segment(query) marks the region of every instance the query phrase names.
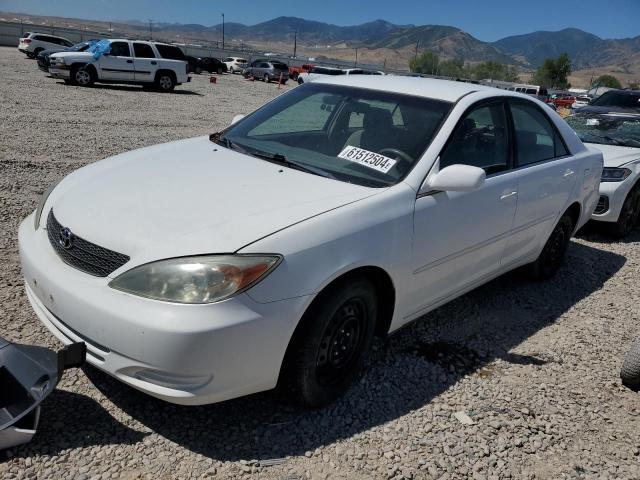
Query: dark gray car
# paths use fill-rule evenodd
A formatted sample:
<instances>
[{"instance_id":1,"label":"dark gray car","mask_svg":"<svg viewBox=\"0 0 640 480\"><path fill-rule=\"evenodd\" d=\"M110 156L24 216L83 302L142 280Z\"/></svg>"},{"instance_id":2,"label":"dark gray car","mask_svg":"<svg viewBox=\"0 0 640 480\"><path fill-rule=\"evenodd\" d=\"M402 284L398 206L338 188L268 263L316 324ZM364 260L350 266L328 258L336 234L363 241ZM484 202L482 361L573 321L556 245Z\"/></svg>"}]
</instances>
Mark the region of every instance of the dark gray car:
<instances>
[{"instance_id":1,"label":"dark gray car","mask_svg":"<svg viewBox=\"0 0 640 480\"><path fill-rule=\"evenodd\" d=\"M256 79L260 79L266 82L274 81L280 81L284 84L288 79L288 72L289 74L288 66L282 62L270 60L259 59L252 62L249 67L245 69L243 73L246 79L251 76Z\"/></svg>"},{"instance_id":2,"label":"dark gray car","mask_svg":"<svg viewBox=\"0 0 640 480\"><path fill-rule=\"evenodd\" d=\"M594 114L613 113L625 113L640 114L640 90L610 90L590 102L589 105L576 109L574 113L590 113Z\"/></svg>"}]
</instances>

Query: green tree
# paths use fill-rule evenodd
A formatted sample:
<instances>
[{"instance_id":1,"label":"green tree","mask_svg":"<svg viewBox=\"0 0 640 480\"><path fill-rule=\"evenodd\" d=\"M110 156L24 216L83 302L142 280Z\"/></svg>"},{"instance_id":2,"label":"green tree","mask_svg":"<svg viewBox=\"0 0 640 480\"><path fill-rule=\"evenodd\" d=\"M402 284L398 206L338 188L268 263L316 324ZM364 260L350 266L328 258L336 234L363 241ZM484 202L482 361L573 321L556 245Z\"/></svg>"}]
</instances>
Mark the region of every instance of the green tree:
<instances>
[{"instance_id":1,"label":"green tree","mask_svg":"<svg viewBox=\"0 0 640 480\"><path fill-rule=\"evenodd\" d=\"M612 88L619 89L623 88L620 82L615 76L606 74L602 75L595 80L594 85L597 86L607 87Z\"/></svg>"},{"instance_id":2,"label":"green tree","mask_svg":"<svg viewBox=\"0 0 640 480\"><path fill-rule=\"evenodd\" d=\"M515 82L519 81L517 67L503 64L493 61L484 61L486 62L481 62L470 68L470 77L477 80L482 80L489 79L503 81Z\"/></svg>"},{"instance_id":3,"label":"green tree","mask_svg":"<svg viewBox=\"0 0 640 480\"><path fill-rule=\"evenodd\" d=\"M456 59L448 60L440 62L438 69L438 75L455 78L462 78L464 75L464 69L465 65L463 60L459 58Z\"/></svg>"},{"instance_id":4,"label":"green tree","mask_svg":"<svg viewBox=\"0 0 640 480\"><path fill-rule=\"evenodd\" d=\"M538 68L533 77L533 83L550 88L564 89L569 88L568 77L571 73L571 63L567 53L563 53L556 59L551 58L545 59L542 65Z\"/></svg>"},{"instance_id":5,"label":"green tree","mask_svg":"<svg viewBox=\"0 0 640 480\"><path fill-rule=\"evenodd\" d=\"M418 56L413 59L409 62L409 66L411 71L417 73L424 73L434 75L437 73L440 61L437 53L431 50L426 50Z\"/></svg>"}]
</instances>

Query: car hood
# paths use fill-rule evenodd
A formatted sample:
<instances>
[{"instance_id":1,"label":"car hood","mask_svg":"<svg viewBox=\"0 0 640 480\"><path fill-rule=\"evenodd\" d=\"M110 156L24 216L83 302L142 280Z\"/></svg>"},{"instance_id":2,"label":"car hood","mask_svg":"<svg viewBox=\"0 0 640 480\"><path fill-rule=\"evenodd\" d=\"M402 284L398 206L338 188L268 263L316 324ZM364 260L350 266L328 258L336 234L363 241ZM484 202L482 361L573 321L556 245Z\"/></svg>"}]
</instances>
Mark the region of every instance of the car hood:
<instances>
[{"instance_id":1,"label":"car hood","mask_svg":"<svg viewBox=\"0 0 640 480\"><path fill-rule=\"evenodd\" d=\"M93 59L93 54L86 51L82 52L70 51L63 51L51 54L50 58L61 58L77 60L82 61L89 61Z\"/></svg>"},{"instance_id":2,"label":"car hood","mask_svg":"<svg viewBox=\"0 0 640 480\"><path fill-rule=\"evenodd\" d=\"M383 190L359 186L291 169L218 146L205 137L198 137L128 152L84 167L64 179L53 192L47 205L51 205L58 221L76 235L99 245L131 256L129 267L158 259L197 254L233 252L259 239L309 218L378 193Z\"/></svg>"},{"instance_id":3,"label":"car hood","mask_svg":"<svg viewBox=\"0 0 640 480\"><path fill-rule=\"evenodd\" d=\"M599 150L603 153L604 163L604 167L618 167L635 160L640 159L640 148L619 146L615 145L608 145L589 143L588 145Z\"/></svg>"},{"instance_id":4,"label":"car hood","mask_svg":"<svg viewBox=\"0 0 640 480\"><path fill-rule=\"evenodd\" d=\"M630 108L611 106L601 106L587 105L582 107L575 109L575 113L589 113L596 114L615 113L619 113L640 114L640 108Z\"/></svg>"}]
</instances>

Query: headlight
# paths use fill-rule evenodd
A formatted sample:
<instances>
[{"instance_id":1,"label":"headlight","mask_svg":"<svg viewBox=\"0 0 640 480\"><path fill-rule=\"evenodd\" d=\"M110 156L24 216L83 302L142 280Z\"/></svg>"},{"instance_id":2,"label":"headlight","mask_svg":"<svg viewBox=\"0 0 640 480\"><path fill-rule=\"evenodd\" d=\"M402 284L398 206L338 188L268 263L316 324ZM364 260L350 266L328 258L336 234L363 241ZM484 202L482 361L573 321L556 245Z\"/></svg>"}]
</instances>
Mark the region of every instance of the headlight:
<instances>
[{"instance_id":1,"label":"headlight","mask_svg":"<svg viewBox=\"0 0 640 480\"><path fill-rule=\"evenodd\" d=\"M604 168L602 173L601 182L620 182L624 180L631 174L631 170L626 168Z\"/></svg>"},{"instance_id":2,"label":"headlight","mask_svg":"<svg viewBox=\"0 0 640 480\"><path fill-rule=\"evenodd\" d=\"M247 289L263 278L277 266L281 259L278 255L211 255L176 258L149 263L132 269L122 274L109 283L109 287L140 296L163 301L188 304L205 304L220 301Z\"/></svg>"},{"instance_id":3,"label":"headlight","mask_svg":"<svg viewBox=\"0 0 640 480\"><path fill-rule=\"evenodd\" d=\"M34 229L38 230L44 206L48 198L51 193L60 182L60 180L47 188L42 194L40 198L39 203L35 212L34 219Z\"/></svg>"}]
</instances>

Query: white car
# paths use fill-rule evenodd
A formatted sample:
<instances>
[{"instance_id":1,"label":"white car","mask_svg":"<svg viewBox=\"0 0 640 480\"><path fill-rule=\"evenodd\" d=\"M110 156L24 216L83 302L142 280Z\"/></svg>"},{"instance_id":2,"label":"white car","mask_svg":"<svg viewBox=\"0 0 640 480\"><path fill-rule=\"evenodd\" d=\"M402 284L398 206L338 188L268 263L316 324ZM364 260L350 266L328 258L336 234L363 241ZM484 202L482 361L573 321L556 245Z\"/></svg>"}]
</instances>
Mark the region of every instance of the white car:
<instances>
[{"instance_id":1,"label":"white car","mask_svg":"<svg viewBox=\"0 0 640 480\"><path fill-rule=\"evenodd\" d=\"M345 75L345 70L339 68L327 67L313 67L307 72L301 72L298 76L297 80L298 84L308 83L314 81L321 79L324 79L328 77Z\"/></svg>"},{"instance_id":2,"label":"white car","mask_svg":"<svg viewBox=\"0 0 640 480\"><path fill-rule=\"evenodd\" d=\"M245 68L249 65L247 59L239 57L226 57L223 61L226 65L229 73L242 73Z\"/></svg>"},{"instance_id":3,"label":"white car","mask_svg":"<svg viewBox=\"0 0 640 480\"><path fill-rule=\"evenodd\" d=\"M18 49L30 58L35 58L42 51L50 49L58 49L61 47L67 48L73 46L72 42L65 38L41 33L29 33L28 31L26 36L19 39Z\"/></svg>"},{"instance_id":4,"label":"white car","mask_svg":"<svg viewBox=\"0 0 640 480\"><path fill-rule=\"evenodd\" d=\"M602 151L604 158L604 168L599 189L600 195L598 204L591 218L607 225L611 233L620 238L629 234L639 222L640 213L640 115L619 113L601 114L582 114L578 113L565 119L577 133L585 144L595 147Z\"/></svg>"},{"instance_id":5,"label":"white car","mask_svg":"<svg viewBox=\"0 0 640 480\"><path fill-rule=\"evenodd\" d=\"M49 71L52 76L80 86L89 86L96 82L152 85L161 91L171 91L176 86L191 80L188 74L188 65L182 51L177 46L154 42L120 39L102 40L84 52L63 52L52 54L50 58L51 65Z\"/></svg>"},{"instance_id":6,"label":"white car","mask_svg":"<svg viewBox=\"0 0 640 480\"><path fill-rule=\"evenodd\" d=\"M357 373L375 335L384 336L458 296L523 264L539 279L553 275L560 266L571 235L589 219L597 202L603 154L587 148L560 117L536 100L523 95L466 83L399 77L345 76L306 84L280 96L221 132L124 153L78 169L44 194L38 207L19 227L19 248L27 295L38 317L61 342L85 341L88 362L132 386L157 397L180 404L206 404L270 389L280 384L307 405L323 405L343 393Z\"/></svg>"},{"instance_id":7,"label":"white car","mask_svg":"<svg viewBox=\"0 0 640 480\"><path fill-rule=\"evenodd\" d=\"M579 95L571 106L571 109L575 110L589 105L591 100L592 99L588 96L584 95Z\"/></svg>"}]
</instances>

